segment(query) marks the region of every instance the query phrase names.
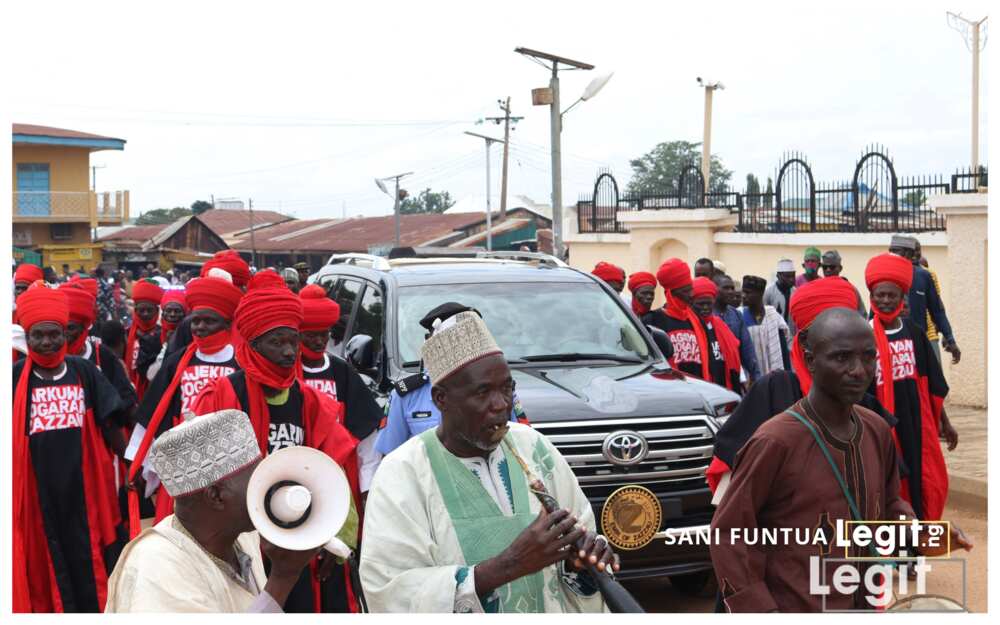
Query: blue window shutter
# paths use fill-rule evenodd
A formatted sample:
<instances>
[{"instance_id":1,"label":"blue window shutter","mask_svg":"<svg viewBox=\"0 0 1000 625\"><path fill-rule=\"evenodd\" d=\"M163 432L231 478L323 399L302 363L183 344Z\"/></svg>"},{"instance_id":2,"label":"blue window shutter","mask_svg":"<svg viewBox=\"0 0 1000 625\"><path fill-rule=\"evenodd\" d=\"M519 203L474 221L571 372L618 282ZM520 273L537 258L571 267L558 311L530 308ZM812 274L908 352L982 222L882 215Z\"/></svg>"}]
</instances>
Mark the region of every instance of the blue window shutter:
<instances>
[{"instance_id":1,"label":"blue window shutter","mask_svg":"<svg viewBox=\"0 0 1000 625\"><path fill-rule=\"evenodd\" d=\"M50 214L50 175L48 163L18 163L17 168L18 214L28 216L46 216Z\"/></svg>"}]
</instances>

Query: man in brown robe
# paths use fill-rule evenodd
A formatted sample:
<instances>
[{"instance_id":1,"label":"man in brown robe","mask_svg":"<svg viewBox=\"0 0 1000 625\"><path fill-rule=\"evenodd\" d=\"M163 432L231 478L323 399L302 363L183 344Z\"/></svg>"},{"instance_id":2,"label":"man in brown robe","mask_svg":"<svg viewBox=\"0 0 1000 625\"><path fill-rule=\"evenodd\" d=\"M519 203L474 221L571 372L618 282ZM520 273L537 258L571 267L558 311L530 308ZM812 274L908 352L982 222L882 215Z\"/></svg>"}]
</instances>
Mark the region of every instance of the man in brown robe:
<instances>
[{"instance_id":1,"label":"man in brown robe","mask_svg":"<svg viewBox=\"0 0 1000 625\"><path fill-rule=\"evenodd\" d=\"M890 427L876 414L855 404L861 400L875 372L876 350L872 330L856 312L842 307L824 311L812 324L805 339L805 360L814 382L808 395L787 410L763 423L737 455L730 486L714 516L712 528L720 534L710 551L726 611L733 612L811 612L825 610L872 609L860 592L850 597L833 590L826 596L810 593L810 556L844 557L844 549L833 546L836 522L853 520L846 497L827 460L808 428L791 414L792 410L809 421L825 442L864 520L914 518L910 505L900 496L899 469ZM757 540L755 544L730 540L734 528L745 537L756 531L773 528L795 528L812 538L820 527L830 541L826 544L800 544L793 539L778 545ZM972 547L967 538L952 524L951 546L967 549ZM852 547L851 557L870 555ZM922 549L923 555L939 555L930 549Z\"/></svg>"}]
</instances>

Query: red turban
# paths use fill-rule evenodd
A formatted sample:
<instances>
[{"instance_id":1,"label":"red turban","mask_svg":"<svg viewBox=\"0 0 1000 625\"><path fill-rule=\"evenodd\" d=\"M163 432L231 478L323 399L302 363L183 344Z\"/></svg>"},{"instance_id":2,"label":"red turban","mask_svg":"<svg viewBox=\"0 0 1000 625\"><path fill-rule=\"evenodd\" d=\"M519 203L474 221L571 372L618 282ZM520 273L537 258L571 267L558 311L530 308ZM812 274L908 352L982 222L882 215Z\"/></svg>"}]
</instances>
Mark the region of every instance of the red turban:
<instances>
[{"instance_id":1,"label":"red turban","mask_svg":"<svg viewBox=\"0 0 1000 625\"><path fill-rule=\"evenodd\" d=\"M69 319L69 307L66 296L58 290L49 288L43 284L32 285L18 298L17 309L19 323L27 333L36 323L49 322L54 322L65 328Z\"/></svg>"},{"instance_id":2,"label":"red turban","mask_svg":"<svg viewBox=\"0 0 1000 625\"><path fill-rule=\"evenodd\" d=\"M891 413L895 413L894 390L894 382L891 375L886 376L886 372L892 371L892 359L886 329L895 323L902 311L905 301L901 298L899 304L895 310L889 313L882 312L872 303L872 311L875 318L873 329L880 367L882 372L881 382L876 387L876 395L883 407ZM912 262L901 256L889 253L882 253L870 259L865 269L865 281L870 292L876 285L883 282L889 282L898 286L904 296L909 292L912 283L913 269Z\"/></svg>"},{"instance_id":3,"label":"red turban","mask_svg":"<svg viewBox=\"0 0 1000 625\"><path fill-rule=\"evenodd\" d=\"M161 287L151 280L146 279L137 282L133 285L132 294L132 299L137 303L141 301L148 301L153 303L159 305L162 299L164 292Z\"/></svg>"},{"instance_id":4,"label":"red turban","mask_svg":"<svg viewBox=\"0 0 1000 625\"><path fill-rule=\"evenodd\" d=\"M662 264L657 272L656 277L659 282L667 292L693 284L692 279L691 270L683 260L676 258L670 258Z\"/></svg>"},{"instance_id":5,"label":"red turban","mask_svg":"<svg viewBox=\"0 0 1000 625\"><path fill-rule=\"evenodd\" d=\"M233 284L241 288L247 286L251 278L249 266L235 250L224 250L216 253L212 258L203 265L200 275L204 278L212 267L217 267L226 271L232 276Z\"/></svg>"},{"instance_id":6,"label":"red turban","mask_svg":"<svg viewBox=\"0 0 1000 625\"><path fill-rule=\"evenodd\" d=\"M161 310L171 303L178 303L184 310L186 314L189 310L186 300L186 294L184 289L169 289L164 294L160 302Z\"/></svg>"},{"instance_id":7,"label":"red turban","mask_svg":"<svg viewBox=\"0 0 1000 625\"><path fill-rule=\"evenodd\" d=\"M891 282L899 286L904 294L908 293L912 284L913 268L911 261L901 256L889 253L884 253L871 258L866 266L865 275L866 284L870 291L877 284L883 282Z\"/></svg>"},{"instance_id":8,"label":"red turban","mask_svg":"<svg viewBox=\"0 0 1000 625\"><path fill-rule=\"evenodd\" d=\"M628 289L633 293L641 287L646 286L651 286L655 288L657 284L656 276L649 272L642 271L633 273L629 278L628 283Z\"/></svg>"},{"instance_id":9,"label":"red turban","mask_svg":"<svg viewBox=\"0 0 1000 625\"><path fill-rule=\"evenodd\" d=\"M88 292L96 298L98 295L99 289L97 280L93 278L81 278L76 275L70 279L69 284L82 288Z\"/></svg>"},{"instance_id":10,"label":"red turban","mask_svg":"<svg viewBox=\"0 0 1000 625\"><path fill-rule=\"evenodd\" d=\"M185 300L190 310L208 309L214 311L228 321L233 322L235 312L243 296L242 291L229 281L222 278L210 277L203 277L190 280L187 284Z\"/></svg>"},{"instance_id":11,"label":"red turban","mask_svg":"<svg viewBox=\"0 0 1000 625\"><path fill-rule=\"evenodd\" d=\"M319 331L326 330L338 322L340 315L340 306L328 297L323 287L314 284L307 286L300 291L299 295L302 304L304 317L301 327L301 331Z\"/></svg>"},{"instance_id":12,"label":"red turban","mask_svg":"<svg viewBox=\"0 0 1000 625\"><path fill-rule=\"evenodd\" d=\"M623 269L613 264L607 262L601 261L595 267L591 273L597 277L607 282L610 281L614 281L625 282L625 273Z\"/></svg>"},{"instance_id":13,"label":"red turban","mask_svg":"<svg viewBox=\"0 0 1000 625\"><path fill-rule=\"evenodd\" d=\"M814 280L794 290L789 306L789 312L799 332L807 329L819 314L828 309L841 307L858 310L858 296L853 286L848 281L834 276ZM798 378L803 394L807 394L811 385L811 376L805 364L804 351L799 334L795 335L792 347L791 358L793 369Z\"/></svg>"},{"instance_id":14,"label":"red turban","mask_svg":"<svg viewBox=\"0 0 1000 625\"><path fill-rule=\"evenodd\" d=\"M287 285L282 277L276 272L272 270L267 269L256 272L249 281L247 288L249 290L263 288L287 288Z\"/></svg>"},{"instance_id":15,"label":"red turban","mask_svg":"<svg viewBox=\"0 0 1000 625\"><path fill-rule=\"evenodd\" d=\"M693 280L693 298L697 298L709 296L714 299L718 293L718 289L713 281L705 277L699 277Z\"/></svg>"},{"instance_id":16,"label":"red turban","mask_svg":"<svg viewBox=\"0 0 1000 625\"><path fill-rule=\"evenodd\" d=\"M32 283L38 280L44 280L44 273L42 268L36 265L28 263L23 263L17 266L14 276L14 282L25 282Z\"/></svg>"},{"instance_id":17,"label":"red turban","mask_svg":"<svg viewBox=\"0 0 1000 625\"><path fill-rule=\"evenodd\" d=\"M257 288L249 291L243 296L235 313L235 321L237 330L242 337L250 341L275 328L286 327L299 330L303 320L303 307L299 297L286 288Z\"/></svg>"},{"instance_id":18,"label":"red turban","mask_svg":"<svg viewBox=\"0 0 1000 625\"><path fill-rule=\"evenodd\" d=\"M87 328L91 326L96 320L96 297L76 282L71 281L60 286L58 291L64 294L67 302L69 319L78 323Z\"/></svg>"}]
</instances>

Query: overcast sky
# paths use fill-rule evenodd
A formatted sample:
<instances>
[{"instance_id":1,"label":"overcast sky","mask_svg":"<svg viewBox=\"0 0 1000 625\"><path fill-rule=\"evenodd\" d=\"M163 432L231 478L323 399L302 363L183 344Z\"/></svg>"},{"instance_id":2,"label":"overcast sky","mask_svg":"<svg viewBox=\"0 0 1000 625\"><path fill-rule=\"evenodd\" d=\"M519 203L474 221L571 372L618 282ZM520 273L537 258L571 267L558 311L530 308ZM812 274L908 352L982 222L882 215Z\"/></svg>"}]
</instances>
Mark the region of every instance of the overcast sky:
<instances>
[{"instance_id":1,"label":"overcast sky","mask_svg":"<svg viewBox=\"0 0 1000 625\"><path fill-rule=\"evenodd\" d=\"M130 189L133 213L216 197L253 198L255 207L279 210L302 218L391 213L392 201L377 190L372 177L414 171L405 188L447 190L457 199L485 193L484 142L464 135L464 129L502 137L502 128L476 125L475 120L500 113L495 100L511 95L514 114L525 116L513 133L509 192L549 203L549 108L531 106L530 89L548 85L547 71L512 50L522 45L590 63L595 71L562 73L562 105L572 104L595 74L616 72L599 96L574 108L564 119L564 197L569 204L591 189L597 170L609 166L623 185L629 177L628 161L666 140L701 141L703 96L694 77L722 80L726 88L715 97L712 147L742 188L747 172L766 178L789 148L806 153L818 180L848 179L863 148L872 142L887 145L899 174L950 173L969 162L971 55L960 34L947 27L947 9L977 18L986 14L986 2L794 2L472 2L201 2L141 3L18 3L8 24L12 121L69 128L127 139L125 151L94 153L98 190ZM982 59L982 160L986 161L988 108L991 41ZM493 146L493 184L499 190L500 148Z\"/></svg>"}]
</instances>

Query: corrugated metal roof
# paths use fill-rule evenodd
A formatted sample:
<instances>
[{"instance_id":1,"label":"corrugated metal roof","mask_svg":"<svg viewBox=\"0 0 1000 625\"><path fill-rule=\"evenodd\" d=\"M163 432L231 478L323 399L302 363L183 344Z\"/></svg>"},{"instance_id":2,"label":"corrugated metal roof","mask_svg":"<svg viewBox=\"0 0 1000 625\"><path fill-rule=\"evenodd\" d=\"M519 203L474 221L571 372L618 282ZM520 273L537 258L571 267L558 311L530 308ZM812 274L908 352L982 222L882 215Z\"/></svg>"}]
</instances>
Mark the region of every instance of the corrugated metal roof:
<instances>
[{"instance_id":1,"label":"corrugated metal roof","mask_svg":"<svg viewBox=\"0 0 1000 625\"><path fill-rule=\"evenodd\" d=\"M20 134L34 136L39 136L63 138L108 140L123 141L123 139L93 134L67 129L28 124L13 123L12 126L12 134Z\"/></svg>"},{"instance_id":2,"label":"corrugated metal roof","mask_svg":"<svg viewBox=\"0 0 1000 625\"><path fill-rule=\"evenodd\" d=\"M210 229L221 237L249 229L251 224L250 217L250 211L234 209L217 209L207 210L197 216ZM273 211L264 211L254 210L253 215L253 225L255 229L261 227L286 222L295 218Z\"/></svg>"},{"instance_id":3,"label":"corrugated metal roof","mask_svg":"<svg viewBox=\"0 0 1000 625\"><path fill-rule=\"evenodd\" d=\"M156 225L131 226L106 235L98 239L100 241L118 241L122 240L135 241L146 241L152 238L172 224L158 224Z\"/></svg>"}]
</instances>

